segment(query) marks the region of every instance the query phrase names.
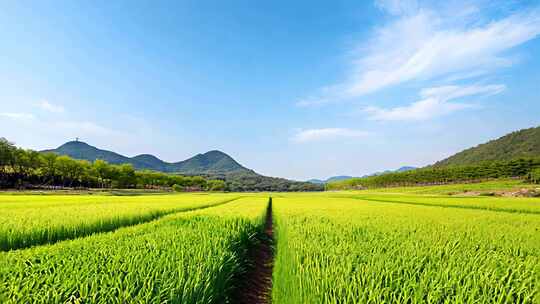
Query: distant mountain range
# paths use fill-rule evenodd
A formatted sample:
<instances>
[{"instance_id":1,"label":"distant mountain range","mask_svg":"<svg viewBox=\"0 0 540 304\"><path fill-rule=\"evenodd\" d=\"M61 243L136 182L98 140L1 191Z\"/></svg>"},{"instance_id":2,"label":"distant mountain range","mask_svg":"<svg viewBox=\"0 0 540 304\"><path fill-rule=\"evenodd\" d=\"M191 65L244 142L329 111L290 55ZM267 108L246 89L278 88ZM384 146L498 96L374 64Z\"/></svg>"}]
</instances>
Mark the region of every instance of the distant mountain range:
<instances>
[{"instance_id":1,"label":"distant mountain range","mask_svg":"<svg viewBox=\"0 0 540 304\"><path fill-rule=\"evenodd\" d=\"M350 176L334 176L325 180L315 179L311 179L306 182L308 182L316 184L324 184L332 182L340 181L350 179L356 177ZM381 172L377 172L372 174L361 176L365 177L377 175L388 173L397 172L403 172L411 170L417 169L416 167L408 166L404 166L394 170L388 170Z\"/></svg>"},{"instance_id":2,"label":"distant mountain range","mask_svg":"<svg viewBox=\"0 0 540 304\"><path fill-rule=\"evenodd\" d=\"M525 158L540 157L540 127L534 127L513 132L499 138L477 146L467 149L434 164L433 166L438 167L457 165L470 165L484 161L503 160L510 160L518 158Z\"/></svg>"},{"instance_id":3,"label":"distant mountain range","mask_svg":"<svg viewBox=\"0 0 540 304\"><path fill-rule=\"evenodd\" d=\"M334 176L325 180L315 179L311 179L306 182L308 182L316 184L323 184L331 182L344 180L349 179L354 177L351 176Z\"/></svg>"},{"instance_id":4,"label":"distant mountain range","mask_svg":"<svg viewBox=\"0 0 540 304\"><path fill-rule=\"evenodd\" d=\"M150 154L143 154L132 157L128 157L111 151L99 149L86 143L79 141L70 141L55 149L45 150L40 152L52 152L61 155L66 155L76 159L82 159L90 161L94 161L98 159L104 160L112 164L122 164L126 163L131 164L137 169L146 169L164 172L170 172L188 174L221 174L241 172L254 172L241 165L230 156L220 151L215 150L196 155L186 160L172 163L166 162Z\"/></svg>"},{"instance_id":5,"label":"distant mountain range","mask_svg":"<svg viewBox=\"0 0 540 304\"><path fill-rule=\"evenodd\" d=\"M384 174L389 173L404 172L412 170L417 169L417 167L409 166L403 166L395 170L386 170L382 172L378 172L371 174L362 176L365 177L371 176Z\"/></svg>"}]
</instances>

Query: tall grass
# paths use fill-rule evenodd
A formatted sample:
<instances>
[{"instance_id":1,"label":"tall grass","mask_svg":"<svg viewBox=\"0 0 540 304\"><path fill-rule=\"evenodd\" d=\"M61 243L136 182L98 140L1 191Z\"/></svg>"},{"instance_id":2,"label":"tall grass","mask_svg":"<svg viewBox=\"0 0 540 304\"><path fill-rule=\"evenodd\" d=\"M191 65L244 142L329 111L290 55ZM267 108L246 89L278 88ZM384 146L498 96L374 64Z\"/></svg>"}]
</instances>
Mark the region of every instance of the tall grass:
<instances>
[{"instance_id":1,"label":"tall grass","mask_svg":"<svg viewBox=\"0 0 540 304\"><path fill-rule=\"evenodd\" d=\"M228 201L237 197L226 194L203 195L193 194L126 197L94 196L0 196L0 250L11 250L49 243L90 235L94 233L111 231L123 227L150 221L168 214L206 207Z\"/></svg>"},{"instance_id":2,"label":"tall grass","mask_svg":"<svg viewBox=\"0 0 540 304\"><path fill-rule=\"evenodd\" d=\"M525 214L462 209L438 208L398 204L383 204L343 198L285 196L274 200L274 217L276 221L277 253L274 269L272 298L274 303L516 303L538 303L540 281L540 216L535 214Z\"/></svg>"},{"instance_id":3,"label":"tall grass","mask_svg":"<svg viewBox=\"0 0 540 304\"><path fill-rule=\"evenodd\" d=\"M220 206L201 210L170 215L156 221L132 227L122 228L117 231L30 249L0 253L0 302L5 303L221 303L226 303L238 273L242 267L242 254L250 243L251 236L261 229L268 198L245 198Z\"/></svg>"}]
</instances>

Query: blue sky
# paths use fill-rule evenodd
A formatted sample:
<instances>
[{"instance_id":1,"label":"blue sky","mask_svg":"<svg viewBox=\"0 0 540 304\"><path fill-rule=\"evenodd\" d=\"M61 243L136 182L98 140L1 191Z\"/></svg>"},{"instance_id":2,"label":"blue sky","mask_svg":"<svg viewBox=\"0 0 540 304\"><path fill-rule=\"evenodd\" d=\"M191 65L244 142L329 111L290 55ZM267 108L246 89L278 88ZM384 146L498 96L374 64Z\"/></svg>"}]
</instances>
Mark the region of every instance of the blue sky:
<instances>
[{"instance_id":1,"label":"blue sky","mask_svg":"<svg viewBox=\"0 0 540 304\"><path fill-rule=\"evenodd\" d=\"M0 126L3 136L23 147L37 149L52 148L77 137L93 145L131 156L148 152L168 161L176 161L213 149L225 151L246 166L263 174L303 180L344 174L359 175L406 165L420 166L427 165L461 150L518 129L540 125L540 3L536 1L440 1L375 0L369 1L155 1L16 1L0 4Z\"/></svg>"}]
</instances>

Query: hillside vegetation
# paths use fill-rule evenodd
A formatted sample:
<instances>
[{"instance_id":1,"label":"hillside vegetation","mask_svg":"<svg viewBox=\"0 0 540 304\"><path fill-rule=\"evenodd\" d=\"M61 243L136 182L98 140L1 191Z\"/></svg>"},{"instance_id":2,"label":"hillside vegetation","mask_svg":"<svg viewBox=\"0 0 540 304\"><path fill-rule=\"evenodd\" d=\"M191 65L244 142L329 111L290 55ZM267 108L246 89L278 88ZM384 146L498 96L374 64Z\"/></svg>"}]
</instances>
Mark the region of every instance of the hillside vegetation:
<instances>
[{"instance_id":1,"label":"hillside vegetation","mask_svg":"<svg viewBox=\"0 0 540 304\"><path fill-rule=\"evenodd\" d=\"M220 151L215 150L207 152L203 154L199 154L186 160L172 163L166 162L153 155L147 154L142 154L131 158L111 151L99 149L86 143L78 141L70 141L55 149L41 151L45 153L50 152L60 155L66 155L73 158L92 162L99 159L112 164L131 164L136 169L142 170L145 169L163 172L188 174L195 175L206 173L227 173L243 171L251 171L241 165L228 155Z\"/></svg>"},{"instance_id":2,"label":"hillside vegetation","mask_svg":"<svg viewBox=\"0 0 540 304\"><path fill-rule=\"evenodd\" d=\"M530 159L520 159L508 161L487 161L473 165L441 167L429 167L403 172L399 172L361 178L355 178L339 182L331 183L327 185L327 189L332 190L357 189L369 188L388 187L443 184L480 181L490 179L506 178L515 177L530 178L533 170L540 167L540 158Z\"/></svg>"},{"instance_id":3,"label":"hillside vegetation","mask_svg":"<svg viewBox=\"0 0 540 304\"><path fill-rule=\"evenodd\" d=\"M540 127L521 130L508 134L498 139L467 149L448 158L440 161L434 164L435 167L439 167L457 165L469 165L487 161L506 161L521 158L534 158L540 156Z\"/></svg>"},{"instance_id":4,"label":"hillside vegetation","mask_svg":"<svg viewBox=\"0 0 540 304\"><path fill-rule=\"evenodd\" d=\"M513 132L500 138L460 152L431 166L402 172L393 172L329 183L326 188L330 190L355 189L385 187L408 186L457 183L462 182L472 182L491 179L516 177L525 178L532 182L539 182L538 171L540 167L540 127Z\"/></svg>"}]
</instances>

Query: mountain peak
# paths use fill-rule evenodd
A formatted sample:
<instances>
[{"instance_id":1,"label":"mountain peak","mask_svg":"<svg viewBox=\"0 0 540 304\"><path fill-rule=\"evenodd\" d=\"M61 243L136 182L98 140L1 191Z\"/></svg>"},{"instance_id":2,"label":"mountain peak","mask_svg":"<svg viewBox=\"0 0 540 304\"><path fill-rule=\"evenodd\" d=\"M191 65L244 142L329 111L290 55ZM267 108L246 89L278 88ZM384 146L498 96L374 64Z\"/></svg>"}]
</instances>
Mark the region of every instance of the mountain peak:
<instances>
[{"instance_id":1,"label":"mountain peak","mask_svg":"<svg viewBox=\"0 0 540 304\"><path fill-rule=\"evenodd\" d=\"M219 150L211 150L207 152L202 155L211 156L225 156L229 157L230 156L225 153Z\"/></svg>"},{"instance_id":2,"label":"mountain peak","mask_svg":"<svg viewBox=\"0 0 540 304\"><path fill-rule=\"evenodd\" d=\"M65 143L58 147L58 149L68 147L89 147L96 148L90 145L85 142L76 140L73 141L69 141Z\"/></svg>"},{"instance_id":3,"label":"mountain peak","mask_svg":"<svg viewBox=\"0 0 540 304\"><path fill-rule=\"evenodd\" d=\"M139 155L138 155L132 158L133 159L150 160L158 160L160 159L155 156L151 154L141 154Z\"/></svg>"}]
</instances>

